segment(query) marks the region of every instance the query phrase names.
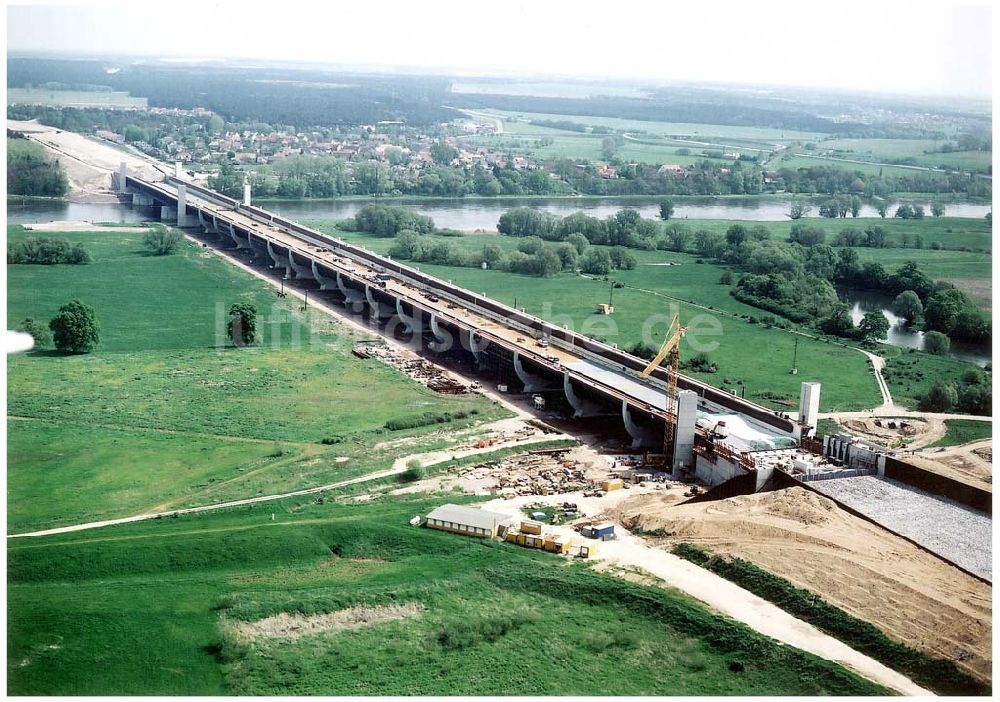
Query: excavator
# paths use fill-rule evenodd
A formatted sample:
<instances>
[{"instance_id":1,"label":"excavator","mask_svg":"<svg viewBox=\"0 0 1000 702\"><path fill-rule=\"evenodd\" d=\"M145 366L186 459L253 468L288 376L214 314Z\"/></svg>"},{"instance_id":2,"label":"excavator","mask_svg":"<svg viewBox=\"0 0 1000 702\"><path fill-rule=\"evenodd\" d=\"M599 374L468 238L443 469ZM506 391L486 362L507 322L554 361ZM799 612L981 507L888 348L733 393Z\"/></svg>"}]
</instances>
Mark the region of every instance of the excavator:
<instances>
[{"instance_id":1,"label":"excavator","mask_svg":"<svg viewBox=\"0 0 1000 702\"><path fill-rule=\"evenodd\" d=\"M677 386L680 358L680 350L679 343L686 333L688 329L680 324L679 314L675 314L667 330L666 338L657 355L641 373L641 377L647 377L666 359L668 360L667 397L665 408L667 412L664 423L664 431L663 448L664 458L669 464L671 460L676 427ZM674 415L670 414L671 403L674 409Z\"/></svg>"}]
</instances>

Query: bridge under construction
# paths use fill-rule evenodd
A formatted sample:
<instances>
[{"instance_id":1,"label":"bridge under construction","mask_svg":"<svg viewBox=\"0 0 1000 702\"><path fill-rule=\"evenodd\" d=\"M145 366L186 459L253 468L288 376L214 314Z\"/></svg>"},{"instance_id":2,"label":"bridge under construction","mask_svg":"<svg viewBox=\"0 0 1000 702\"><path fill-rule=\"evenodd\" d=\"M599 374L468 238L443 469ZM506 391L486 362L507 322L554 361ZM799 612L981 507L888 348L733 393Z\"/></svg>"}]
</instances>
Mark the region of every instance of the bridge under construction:
<instances>
[{"instance_id":1,"label":"bridge under construction","mask_svg":"<svg viewBox=\"0 0 1000 702\"><path fill-rule=\"evenodd\" d=\"M392 335L407 338L418 351L472 363L499 383L560 400L572 418L619 417L635 448L661 448L665 421L675 423L670 456L663 457L676 477L694 476L713 484L756 469L755 453L793 448L814 432L819 404L819 384L803 382L799 411L792 416L774 411L684 375L677 376L677 397L668 397L668 370L659 367L644 377L647 362L620 349L566 329L353 244L289 220L250 203L249 184L238 201L183 178L179 169L157 181L130 176L123 162L113 181L120 198L138 208L150 208L153 216L182 228L196 228L234 249L244 249L293 284L328 295Z\"/></svg>"}]
</instances>

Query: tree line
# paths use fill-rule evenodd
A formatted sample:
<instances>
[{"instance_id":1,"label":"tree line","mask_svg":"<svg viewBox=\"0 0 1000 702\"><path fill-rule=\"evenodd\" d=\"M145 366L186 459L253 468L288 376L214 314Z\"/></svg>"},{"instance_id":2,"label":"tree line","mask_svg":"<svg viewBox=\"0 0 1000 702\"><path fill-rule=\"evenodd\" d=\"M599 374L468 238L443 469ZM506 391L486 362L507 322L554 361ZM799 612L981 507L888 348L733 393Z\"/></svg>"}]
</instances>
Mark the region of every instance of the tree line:
<instances>
[{"instance_id":1,"label":"tree line","mask_svg":"<svg viewBox=\"0 0 1000 702\"><path fill-rule=\"evenodd\" d=\"M57 161L49 160L42 147L25 139L18 133L8 131L7 148L7 194L46 197L61 197L67 193L69 186L67 177Z\"/></svg>"}]
</instances>

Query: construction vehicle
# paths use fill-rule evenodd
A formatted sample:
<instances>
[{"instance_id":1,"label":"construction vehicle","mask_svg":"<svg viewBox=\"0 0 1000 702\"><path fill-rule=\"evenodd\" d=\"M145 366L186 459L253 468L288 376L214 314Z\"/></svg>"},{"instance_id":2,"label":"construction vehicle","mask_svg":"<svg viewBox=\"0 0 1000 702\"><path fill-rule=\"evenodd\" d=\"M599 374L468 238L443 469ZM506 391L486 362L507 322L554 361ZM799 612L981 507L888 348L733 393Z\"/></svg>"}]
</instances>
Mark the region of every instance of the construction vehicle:
<instances>
[{"instance_id":1,"label":"construction vehicle","mask_svg":"<svg viewBox=\"0 0 1000 702\"><path fill-rule=\"evenodd\" d=\"M664 425L663 452L669 462L672 455L676 429L677 386L680 358L680 352L679 343L686 333L687 329L680 324L679 314L675 314L667 330L666 338L657 355L641 373L642 378L648 377L667 358L667 389L666 414ZM674 414L669 410L672 402L674 407Z\"/></svg>"},{"instance_id":2,"label":"construction vehicle","mask_svg":"<svg viewBox=\"0 0 1000 702\"><path fill-rule=\"evenodd\" d=\"M609 315L614 312L614 308L612 305L604 303L599 303L596 309L596 313L604 315Z\"/></svg>"}]
</instances>

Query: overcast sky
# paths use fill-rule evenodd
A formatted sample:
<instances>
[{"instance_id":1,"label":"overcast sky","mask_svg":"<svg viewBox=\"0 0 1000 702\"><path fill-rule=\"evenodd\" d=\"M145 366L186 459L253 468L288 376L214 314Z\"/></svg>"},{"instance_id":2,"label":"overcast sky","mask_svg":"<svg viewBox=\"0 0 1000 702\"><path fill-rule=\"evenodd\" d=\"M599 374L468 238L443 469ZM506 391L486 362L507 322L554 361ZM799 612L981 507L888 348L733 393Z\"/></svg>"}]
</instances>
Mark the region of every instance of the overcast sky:
<instances>
[{"instance_id":1,"label":"overcast sky","mask_svg":"<svg viewBox=\"0 0 1000 702\"><path fill-rule=\"evenodd\" d=\"M137 0L127 4L91 2L10 5L8 9L8 48L12 52L43 51L138 54L165 57L255 58L357 65L424 67L462 72L552 74L633 79L794 85L927 94L990 96L992 85L992 9L988 0L747 0L736 2L717 0L549 0L440 0L390 0L229 2L176 0L155 6Z\"/></svg>"}]
</instances>

